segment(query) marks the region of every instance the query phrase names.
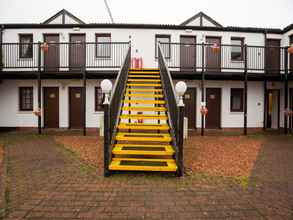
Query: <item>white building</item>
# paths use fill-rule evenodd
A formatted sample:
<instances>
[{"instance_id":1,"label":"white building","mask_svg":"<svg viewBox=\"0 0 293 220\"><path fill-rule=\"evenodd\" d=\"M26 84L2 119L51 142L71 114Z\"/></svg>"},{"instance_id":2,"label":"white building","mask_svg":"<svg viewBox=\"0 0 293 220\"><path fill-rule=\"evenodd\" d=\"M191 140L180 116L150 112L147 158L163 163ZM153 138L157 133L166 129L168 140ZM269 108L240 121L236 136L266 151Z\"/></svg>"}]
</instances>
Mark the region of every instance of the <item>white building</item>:
<instances>
[{"instance_id":1,"label":"white building","mask_svg":"<svg viewBox=\"0 0 293 220\"><path fill-rule=\"evenodd\" d=\"M293 55L288 54L286 47L293 43L293 24L284 29L249 28L235 27L224 27L214 20L201 12L179 25L129 24L86 24L65 10L62 10L41 24L2 24L0 42L1 46L0 81L0 127L38 127L38 118L33 112L37 110L40 102L41 108L41 125L45 128L81 128L85 125L88 129L99 127L99 116L103 114L101 106L102 100L102 95L99 87L101 79L108 78L114 81L130 45L132 57L142 58L144 67L157 69L158 65L156 42L160 41L173 79L186 81L189 89L185 95L186 115L189 119L189 128L201 128L202 80L202 73L204 73L204 100L209 111L204 123L206 128L244 128L245 96L245 86L244 73L247 72L247 128L276 128L284 127L285 123L284 111L286 107L293 110ZM293 125L292 117L287 117L287 126L292 129ZM48 47L37 42L47 42ZM85 86L86 95L81 94ZM284 92L288 85L288 95ZM85 105L86 111L84 116L83 110ZM39 100L38 91L42 94ZM284 103L287 98L288 104Z\"/></svg>"}]
</instances>

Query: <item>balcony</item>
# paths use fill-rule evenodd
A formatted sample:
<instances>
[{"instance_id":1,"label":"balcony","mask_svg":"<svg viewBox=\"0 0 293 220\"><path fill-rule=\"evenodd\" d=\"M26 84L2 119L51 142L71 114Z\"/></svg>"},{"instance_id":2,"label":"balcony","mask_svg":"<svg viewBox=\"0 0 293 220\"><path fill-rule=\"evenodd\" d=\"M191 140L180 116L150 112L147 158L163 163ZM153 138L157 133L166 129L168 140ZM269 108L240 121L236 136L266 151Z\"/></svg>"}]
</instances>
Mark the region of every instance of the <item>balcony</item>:
<instances>
[{"instance_id":1,"label":"balcony","mask_svg":"<svg viewBox=\"0 0 293 220\"><path fill-rule=\"evenodd\" d=\"M262 78L265 76L277 79L278 78L282 79L286 72L291 73L293 72L293 56L287 52L287 47L273 47L241 45L230 45L200 44L178 43L160 43L168 66L172 74L178 77L183 75L193 77L202 73L204 73L208 76L221 77L226 75L230 77L235 76L242 76L246 71L250 76L254 75L255 77ZM290 77L293 75L289 73Z\"/></svg>"},{"instance_id":2,"label":"balcony","mask_svg":"<svg viewBox=\"0 0 293 220\"><path fill-rule=\"evenodd\" d=\"M130 42L93 43L87 42L82 42L78 43L49 43L45 44L41 43L29 43L25 44L15 43L3 43L1 49L1 56L2 66L0 62L0 72L2 68L2 74L12 74L18 73L22 74L27 73L41 72L44 74L52 74L57 73L60 75L68 73L77 75L84 72L117 72L123 63L125 57L130 46Z\"/></svg>"}]
</instances>

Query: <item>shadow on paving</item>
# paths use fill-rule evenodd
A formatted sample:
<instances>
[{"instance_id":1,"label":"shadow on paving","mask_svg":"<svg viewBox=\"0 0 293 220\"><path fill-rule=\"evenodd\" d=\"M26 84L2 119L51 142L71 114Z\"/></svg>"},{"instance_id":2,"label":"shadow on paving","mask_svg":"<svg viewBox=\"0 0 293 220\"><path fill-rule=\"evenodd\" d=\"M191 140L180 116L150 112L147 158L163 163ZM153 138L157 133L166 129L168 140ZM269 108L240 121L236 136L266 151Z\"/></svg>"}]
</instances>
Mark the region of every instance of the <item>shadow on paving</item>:
<instances>
[{"instance_id":1,"label":"shadow on paving","mask_svg":"<svg viewBox=\"0 0 293 220\"><path fill-rule=\"evenodd\" d=\"M272 219L293 219L293 135L286 136L282 135L275 135L273 136L267 136L264 143L259 152L255 164L248 181L248 188L246 196L250 200L263 216L273 216Z\"/></svg>"},{"instance_id":2,"label":"shadow on paving","mask_svg":"<svg viewBox=\"0 0 293 220\"><path fill-rule=\"evenodd\" d=\"M230 219L266 219L261 211L258 188L250 186L248 191L242 189L231 181L224 178L199 175L186 175L182 178L177 178L172 175L163 174L133 173L126 173L114 175L108 178L103 178L101 170L96 170L81 163L76 156L56 144L51 136L23 135L17 133L0 136L5 141L8 151L9 212L6 219L128 219L211 219L219 218ZM280 203L284 197L280 194L279 201L274 201L277 207L283 207L284 203ZM257 164L253 173L257 173L257 166L260 160ZM287 145L286 140L283 145Z\"/></svg>"}]
</instances>

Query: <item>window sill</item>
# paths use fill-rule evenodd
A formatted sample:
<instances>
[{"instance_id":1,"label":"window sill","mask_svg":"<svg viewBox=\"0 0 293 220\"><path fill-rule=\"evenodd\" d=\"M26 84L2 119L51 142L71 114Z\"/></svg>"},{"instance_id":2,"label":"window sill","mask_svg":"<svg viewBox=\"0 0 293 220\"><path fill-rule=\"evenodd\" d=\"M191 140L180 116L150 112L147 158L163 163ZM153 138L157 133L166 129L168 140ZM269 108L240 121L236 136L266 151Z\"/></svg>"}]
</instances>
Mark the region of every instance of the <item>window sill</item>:
<instances>
[{"instance_id":1,"label":"window sill","mask_svg":"<svg viewBox=\"0 0 293 220\"><path fill-rule=\"evenodd\" d=\"M231 63L244 63L244 60L231 60Z\"/></svg>"},{"instance_id":2,"label":"window sill","mask_svg":"<svg viewBox=\"0 0 293 220\"><path fill-rule=\"evenodd\" d=\"M112 60L112 57L95 57L96 60Z\"/></svg>"},{"instance_id":3,"label":"window sill","mask_svg":"<svg viewBox=\"0 0 293 220\"><path fill-rule=\"evenodd\" d=\"M16 113L21 114L33 114L33 110L20 110Z\"/></svg>"},{"instance_id":4,"label":"window sill","mask_svg":"<svg viewBox=\"0 0 293 220\"><path fill-rule=\"evenodd\" d=\"M240 114L244 114L244 112L242 111L230 111L231 114L239 115Z\"/></svg>"}]
</instances>

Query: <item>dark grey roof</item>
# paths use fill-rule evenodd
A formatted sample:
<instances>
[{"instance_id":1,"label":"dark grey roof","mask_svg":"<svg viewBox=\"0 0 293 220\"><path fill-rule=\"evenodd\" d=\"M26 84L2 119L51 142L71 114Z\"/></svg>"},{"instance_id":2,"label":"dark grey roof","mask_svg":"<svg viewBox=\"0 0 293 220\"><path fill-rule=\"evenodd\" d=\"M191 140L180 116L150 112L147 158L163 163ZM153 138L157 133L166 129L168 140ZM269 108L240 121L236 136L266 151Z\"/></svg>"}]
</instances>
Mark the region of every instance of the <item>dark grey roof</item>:
<instances>
[{"instance_id":1,"label":"dark grey roof","mask_svg":"<svg viewBox=\"0 0 293 220\"><path fill-rule=\"evenodd\" d=\"M64 9L62 9L62 10L58 12L54 15L42 23L44 24L48 24L53 20L59 16L61 15L62 17L62 24L65 24L65 17L66 15L70 17L74 20L80 24L85 24L85 22L84 22L80 19L75 16L71 13Z\"/></svg>"},{"instance_id":2,"label":"dark grey roof","mask_svg":"<svg viewBox=\"0 0 293 220\"><path fill-rule=\"evenodd\" d=\"M223 26L213 19L201 11L200 12L191 17L179 25L183 25L184 26L196 19L199 18L200 18L201 24L200 22L200 26L202 26L202 18L204 18L209 21L217 27L223 27Z\"/></svg>"}]
</instances>

